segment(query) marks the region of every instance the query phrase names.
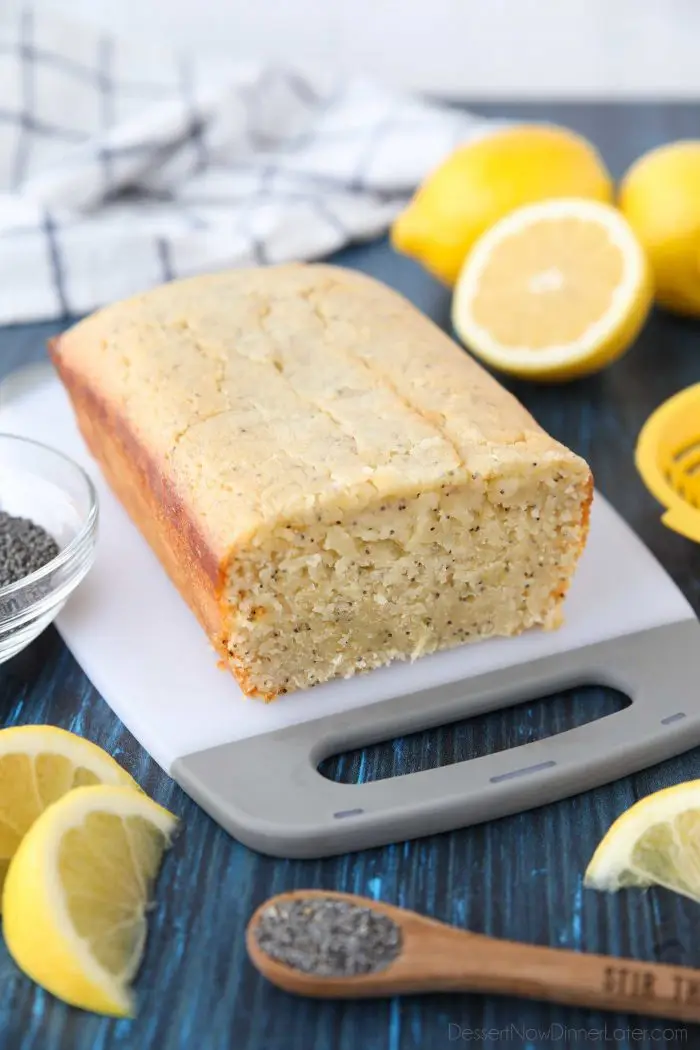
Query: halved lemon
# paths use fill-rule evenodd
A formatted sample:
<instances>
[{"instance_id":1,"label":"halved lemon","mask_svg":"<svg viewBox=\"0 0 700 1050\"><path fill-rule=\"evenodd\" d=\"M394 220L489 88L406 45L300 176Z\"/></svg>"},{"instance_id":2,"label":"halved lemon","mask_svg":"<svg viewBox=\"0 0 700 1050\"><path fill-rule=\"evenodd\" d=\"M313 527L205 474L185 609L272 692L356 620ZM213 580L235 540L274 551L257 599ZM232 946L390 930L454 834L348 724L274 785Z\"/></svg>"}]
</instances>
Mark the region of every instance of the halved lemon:
<instances>
[{"instance_id":1,"label":"halved lemon","mask_svg":"<svg viewBox=\"0 0 700 1050\"><path fill-rule=\"evenodd\" d=\"M0 730L0 892L11 859L24 835L47 806L75 787L94 784L124 785L140 791L139 786L111 756L90 741L58 727L45 725L26 725Z\"/></svg>"},{"instance_id":2,"label":"halved lemon","mask_svg":"<svg viewBox=\"0 0 700 1050\"><path fill-rule=\"evenodd\" d=\"M9 867L3 892L3 930L8 949L18 966L37 983L66 1002L90 1011L126 1017L134 1012L130 984L140 965L146 937L146 911L163 854L176 828L176 818L144 794L127 787L95 786L74 789L44 811L26 833Z\"/></svg>"},{"instance_id":3,"label":"halved lemon","mask_svg":"<svg viewBox=\"0 0 700 1050\"><path fill-rule=\"evenodd\" d=\"M523 207L506 216L479 239L460 273L454 293L452 315L454 327L468 349L496 369L525 378L560 381L593 372L611 363L628 349L642 327L652 303L652 288L646 255L624 217L610 205L580 199L557 199Z\"/></svg>"},{"instance_id":4,"label":"halved lemon","mask_svg":"<svg viewBox=\"0 0 700 1050\"><path fill-rule=\"evenodd\" d=\"M640 800L616 820L597 848L585 874L584 884L591 888L612 892L627 887L644 887L659 885L700 903L700 779L662 790Z\"/></svg>"}]
</instances>

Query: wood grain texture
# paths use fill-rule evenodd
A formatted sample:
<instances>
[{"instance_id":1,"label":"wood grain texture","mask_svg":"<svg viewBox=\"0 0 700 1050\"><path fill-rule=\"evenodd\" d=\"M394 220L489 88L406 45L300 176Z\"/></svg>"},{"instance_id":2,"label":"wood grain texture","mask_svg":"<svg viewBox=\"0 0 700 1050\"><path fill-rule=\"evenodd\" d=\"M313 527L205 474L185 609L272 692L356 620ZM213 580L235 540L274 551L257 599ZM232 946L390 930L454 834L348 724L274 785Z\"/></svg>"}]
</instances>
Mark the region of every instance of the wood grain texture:
<instances>
[{"instance_id":1,"label":"wood grain texture","mask_svg":"<svg viewBox=\"0 0 700 1050\"><path fill-rule=\"evenodd\" d=\"M544 1048L575 1045L565 1029L587 1029L589 1045L609 1045L589 1034L604 1030L611 1046L630 1048L700 1044L700 1026L683 1029L675 1040L662 1021L491 997L455 994L366 1002L322 1002L296 999L264 982L245 959L244 930L252 911L268 896L289 889L311 887L342 890L382 899L474 931L528 942L700 967L700 910L689 902L658 890L604 897L582 888L582 874L596 844L614 818L637 799L661 787L700 775L700 749L604 788L547 807L474 828L324 861L280 861L257 856L227 836L149 760L96 693L52 629L0 671L3 725L48 721L82 733L108 749L157 800L183 817L184 830L163 867L144 965L137 983L139 1014L134 1022L106 1020L70 1009L29 984L0 948L0 1049L10 1050L422 1050L481 1043L474 1037L459 1039L469 1029L499 1029L484 1045ZM644 418L667 396L700 378L700 324L655 314L631 353L603 374L565 387L508 384L549 431L587 457L599 488L632 525L700 611L700 548L663 528L659 509L636 475L631 455ZM565 122L596 140L616 176L642 151L669 139L699 134L700 105L528 106L476 107L514 117L543 118ZM399 289L447 328L450 296L408 260L398 258L383 244L347 250L336 261L360 267ZM608 708L603 697L581 694L568 702L534 705L515 722L510 711L490 715L478 725L479 746L516 742L531 724L547 733ZM387 767L407 771L409 764L455 753L455 733L447 729L427 735L422 743L369 749L346 759L344 778L366 778ZM0 332L0 369L7 370L44 355L45 340L66 325L15 327Z\"/></svg>"},{"instance_id":2,"label":"wood grain texture","mask_svg":"<svg viewBox=\"0 0 700 1050\"><path fill-rule=\"evenodd\" d=\"M325 999L358 999L442 992L470 992L493 993L568 1005L592 1007L609 1012L637 1008L640 1002L651 1017L700 1023L700 970L540 945L532 945L466 931L384 901L336 891L304 889L282 893L267 900L253 913L245 934L250 961L273 985L296 995ZM296 901L305 905L313 899L346 903L390 920L398 932L400 952L377 971L346 976L304 972L269 955L260 945L256 934L269 907L282 909Z\"/></svg>"}]
</instances>

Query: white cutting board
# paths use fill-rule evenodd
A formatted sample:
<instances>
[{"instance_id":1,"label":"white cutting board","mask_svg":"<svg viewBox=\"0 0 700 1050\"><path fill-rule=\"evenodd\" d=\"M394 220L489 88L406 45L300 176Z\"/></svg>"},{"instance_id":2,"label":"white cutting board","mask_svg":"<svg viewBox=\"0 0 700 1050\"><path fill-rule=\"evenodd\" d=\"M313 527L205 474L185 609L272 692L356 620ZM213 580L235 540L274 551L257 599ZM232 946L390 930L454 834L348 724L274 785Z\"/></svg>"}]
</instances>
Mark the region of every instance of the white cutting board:
<instances>
[{"instance_id":1,"label":"white cutting board","mask_svg":"<svg viewBox=\"0 0 700 1050\"><path fill-rule=\"evenodd\" d=\"M181 756L409 693L436 687L659 626L695 619L690 605L641 542L599 494L594 499L590 539L566 605L566 625L556 632L531 631L517 638L486 641L385 668L349 680L332 682L269 704L243 697L232 676L217 667L217 657L195 620L144 541L106 485L80 437L65 393L52 372L42 371L31 383L6 385L0 398L0 430L37 439L71 456L86 469L96 485L100 502L100 532L95 566L58 618L57 627L80 665L119 718L167 773Z\"/></svg>"}]
</instances>

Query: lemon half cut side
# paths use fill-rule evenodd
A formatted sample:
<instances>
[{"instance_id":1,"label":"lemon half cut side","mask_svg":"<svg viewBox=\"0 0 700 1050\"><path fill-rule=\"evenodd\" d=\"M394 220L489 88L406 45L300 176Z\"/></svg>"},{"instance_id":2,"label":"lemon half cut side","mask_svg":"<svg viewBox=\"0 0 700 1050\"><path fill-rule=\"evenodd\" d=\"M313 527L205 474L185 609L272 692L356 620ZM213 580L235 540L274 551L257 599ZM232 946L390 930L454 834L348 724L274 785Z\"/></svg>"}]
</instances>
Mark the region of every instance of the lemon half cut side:
<instances>
[{"instance_id":1,"label":"lemon half cut side","mask_svg":"<svg viewBox=\"0 0 700 1050\"><path fill-rule=\"evenodd\" d=\"M545 380L563 380L591 373L611 363L629 348L645 321L653 300L647 257L625 219L610 205L579 199L559 199L522 207L499 222L477 242L458 279L453 299L452 320L459 337L472 352L497 370L526 378Z\"/></svg>"}]
</instances>

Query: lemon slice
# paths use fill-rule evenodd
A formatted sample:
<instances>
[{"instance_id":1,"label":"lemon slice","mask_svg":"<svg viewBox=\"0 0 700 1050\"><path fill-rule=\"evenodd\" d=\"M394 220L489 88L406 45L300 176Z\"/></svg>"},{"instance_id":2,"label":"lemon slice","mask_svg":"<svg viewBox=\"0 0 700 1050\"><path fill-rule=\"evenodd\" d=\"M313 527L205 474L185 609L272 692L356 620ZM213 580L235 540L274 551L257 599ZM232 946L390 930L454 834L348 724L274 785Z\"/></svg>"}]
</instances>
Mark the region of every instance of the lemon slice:
<instances>
[{"instance_id":1,"label":"lemon slice","mask_svg":"<svg viewBox=\"0 0 700 1050\"><path fill-rule=\"evenodd\" d=\"M700 779L657 792L639 801L617 819L598 846L586 872L584 882L590 888L613 892L621 888L659 885L700 903Z\"/></svg>"},{"instance_id":2,"label":"lemon slice","mask_svg":"<svg viewBox=\"0 0 700 1050\"><path fill-rule=\"evenodd\" d=\"M57 727L42 725L27 725L0 730L0 893L9 863L25 833L44 809L74 787L101 783L128 786L140 790L135 781L105 751L83 738Z\"/></svg>"},{"instance_id":3,"label":"lemon slice","mask_svg":"<svg viewBox=\"0 0 700 1050\"><path fill-rule=\"evenodd\" d=\"M522 207L506 216L479 239L460 273L453 298L452 319L457 333L471 351L496 369L525 378L559 380L594 372L615 360L630 346L645 321L653 298L646 256L626 220L610 205L579 199L559 199Z\"/></svg>"},{"instance_id":4,"label":"lemon slice","mask_svg":"<svg viewBox=\"0 0 700 1050\"><path fill-rule=\"evenodd\" d=\"M176 826L176 818L145 795L127 787L97 786L74 789L44 811L25 835L9 867L3 892L3 929L8 950L19 967L37 983L66 1002L84 1009L119 1016L132 1015L133 1007L129 985L140 965L146 937L146 910L164 851L168 846Z\"/></svg>"}]
</instances>

